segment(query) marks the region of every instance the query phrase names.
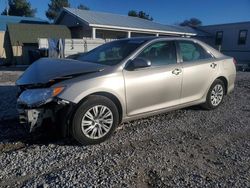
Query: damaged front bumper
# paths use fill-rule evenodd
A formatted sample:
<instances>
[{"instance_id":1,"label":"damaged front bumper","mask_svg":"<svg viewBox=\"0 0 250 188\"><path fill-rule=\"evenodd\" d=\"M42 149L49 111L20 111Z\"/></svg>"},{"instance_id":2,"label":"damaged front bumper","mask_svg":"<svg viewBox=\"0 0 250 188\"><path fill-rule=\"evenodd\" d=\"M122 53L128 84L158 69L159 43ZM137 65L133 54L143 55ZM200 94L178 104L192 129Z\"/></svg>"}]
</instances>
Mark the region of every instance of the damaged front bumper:
<instances>
[{"instance_id":1,"label":"damaged front bumper","mask_svg":"<svg viewBox=\"0 0 250 188\"><path fill-rule=\"evenodd\" d=\"M33 132L36 128L41 127L45 119L51 119L53 123L54 121L55 123L55 117L53 111L50 109L45 109L41 108L35 109L20 109L19 107L18 111L19 115L19 120L20 124L24 125L24 126L29 132Z\"/></svg>"},{"instance_id":2,"label":"damaged front bumper","mask_svg":"<svg viewBox=\"0 0 250 188\"><path fill-rule=\"evenodd\" d=\"M20 122L29 132L33 132L44 124L45 120L48 120L54 124L60 124L60 126L64 126L69 118L74 105L74 104L70 102L51 95L48 89L32 89L21 92L17 100L17 110L19 114L19 118Z\"/></svg>"},{"instance_id":3,"label":"damaged front bumper","mask_svg":"<svg viewBox=\"0 0 250 188\"><path fill-rule=\"evenodd\" d=\"M48 123L48 127L52 129L52 128L56 128L57 135L58 134L66 138L69 134L69 126L71 119L73 113L76 108L75 104L70 102L58 99L56 99L45 105L42 105L36 108L35 107L31 108L29 108L26 106L21 105L17 105L17 109L19 113L19 121L22 126L29 132L34 132L41 127L42 127Z\"/></svg>"}]
</instances>

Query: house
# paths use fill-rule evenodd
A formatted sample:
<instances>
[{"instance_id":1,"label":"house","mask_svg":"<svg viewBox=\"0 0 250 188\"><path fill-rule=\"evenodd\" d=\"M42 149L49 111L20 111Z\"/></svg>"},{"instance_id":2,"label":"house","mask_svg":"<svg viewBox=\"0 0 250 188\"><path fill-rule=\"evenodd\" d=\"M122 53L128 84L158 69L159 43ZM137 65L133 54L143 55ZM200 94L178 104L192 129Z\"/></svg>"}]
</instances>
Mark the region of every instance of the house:
<instances>
[{"instance_id":1,"label":"house","mask_svg":"<svg viewBox=\"0 0 250 188\"><path fill-rule=\"evenodd\" d=\"M249 63L250 65L250 37L248 36L250 32L250 22L241 22L237 23L234 23L222 24L203 26L199 27L196 29L197 33L196 37L200 39L214 47L218 49L223 53L230 56L235 57L238 62L243 63ZM205 33L205 36L201 37L201 33L200 35L199 32Z\"/></svg>"},{"instance_id":2,"label":"house","mask_svg":"<svg viewBox=\"0 0 250 188\"><path fill-rule=\"evenodd\" d=\"M31 63L29 57L29 51L33 50L38 49L38 39L41 38L48 38L57 39L61 38L65 39L65 38L69 39L71 38L71 34L69 29L65 26L61 25L39 24L23 24L19 23L17 24L7 24L7 33L9 41L11 46L11 50L12 54L11 53L12 64L16 65L29 64Z\"/></svg>"},{"instance_id":3,"label":"house","mask_svg":"<svg viewBox=\"0 0 250 188\"><path fill-rule=\"evenodd\" d=\"M38 18L30 17L9 16L0 15L0 57L1 61L6 61L7 55L8 57L11 52L7 50L10 49L10 45L8 39L7 39L5 34L7 29L7 24L14 23L18 23L35 24L48 24L48 22Z\"/></svg>"},{"instance_id":4,"label":"house","mask_svg":"<svg viewBox=\"0 0 250 188\"><path fill-rule=\"evenodd\" d=\"M188 36L188 37L197 35L184 27L170 26L139 18L109 13L92 11L88 10L83 10L71 8L63 8L61 12L55 22L55 24L62 25L66 25L70 30L73 38L90 38L94 39L98 38L105 39L114 39L141 36Z\"/></svg>"}]
</instances>

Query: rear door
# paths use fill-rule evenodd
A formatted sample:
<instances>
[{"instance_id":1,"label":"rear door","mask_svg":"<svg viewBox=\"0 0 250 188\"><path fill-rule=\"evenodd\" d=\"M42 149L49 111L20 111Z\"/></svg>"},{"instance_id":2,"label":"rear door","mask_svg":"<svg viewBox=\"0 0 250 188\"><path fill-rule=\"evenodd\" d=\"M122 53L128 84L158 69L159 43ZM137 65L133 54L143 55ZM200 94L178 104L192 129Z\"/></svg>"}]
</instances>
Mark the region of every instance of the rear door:
<instances>
[{"instance_id":1,"label":"rear door","mask_svg":"<svg viewBox=\"0 0 250 188\"><path fill-rule=\"evenodd\" d=\"M137 57L143 58L147 59L151 61L151 67L137 69L135 70L125 70L123 71L125 82L126 92L127 110L127 114L130 116L138 114L157 110L165 108L171 106L180 104L181 85L182 77L181 69L181 65L177 63L176 49L174 41L158 41L151 44L146 47L142 51Z\"/></svg>"},{"instance_id":2,"label":"rear door","mask_svg":"<svg viewBox=\"0 0 250 188\"><path fill-rule=\"evenodd\" d=\"M190 40L177 40L177 45L181 62L183 74L182 88L181 97L181 103L185 103L201 99L205 95L211 84L216 77L218 70L218 66L214 57L199 44Z\"/></svg>"}]
</instances>

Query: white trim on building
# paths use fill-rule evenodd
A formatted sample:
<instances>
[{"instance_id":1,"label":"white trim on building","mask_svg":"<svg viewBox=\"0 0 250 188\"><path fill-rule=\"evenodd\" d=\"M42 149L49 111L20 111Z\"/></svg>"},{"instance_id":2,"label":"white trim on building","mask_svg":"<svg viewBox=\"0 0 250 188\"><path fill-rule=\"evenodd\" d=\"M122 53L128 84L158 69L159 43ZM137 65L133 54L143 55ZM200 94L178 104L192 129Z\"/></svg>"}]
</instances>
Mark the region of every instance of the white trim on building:
<instances>
[{"instance_id":1,"label":"white trim on building","mask_svg":"<svg viewBox=\"0 0 250 188\"><path fill-rule=\"evenodd\" d=\"M93 24L89 24L90 27L95 27L97 29L103 29L116 30L123 31L136 32L140 32L152 34L153 32L153 34L157 34L160 35L158 34L175 35L186 35L193 36L197 35L195 33L179 32L168 31L160 30L144 29L135 28L125 27L111 26L107 25Z\"/></svg>"}]
</instances>

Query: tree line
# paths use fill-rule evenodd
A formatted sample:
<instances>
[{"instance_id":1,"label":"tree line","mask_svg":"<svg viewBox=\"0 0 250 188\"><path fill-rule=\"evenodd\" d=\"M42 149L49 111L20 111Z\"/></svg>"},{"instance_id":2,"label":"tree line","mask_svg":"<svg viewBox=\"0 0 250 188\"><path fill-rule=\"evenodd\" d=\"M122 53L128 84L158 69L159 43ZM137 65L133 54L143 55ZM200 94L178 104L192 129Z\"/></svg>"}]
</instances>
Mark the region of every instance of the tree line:
<instances>
[{"instance_id":1,"label":"tree line","mask_svg":"<svg viewBox=\"0 0 250 188\"><path fill-rule=\"evenodd\" d=\"M37 11L37 9L32 7L30 2L27 0L8 0L8 7L3 10L2 15L20 16L29 17L34 17ZM46 17L50 20L52 21L56 19L59 14L62 7L69 7L71 6L69 0L50 0L50 3L48 4L48 8L45 13ZM153 21L153 17L143 11L130 10L128 13L128 16L137 17L151 21ZM177 24L181 26L185 26L196 27L202 25L202 23L199 19L195 18L190 18L192 19L186 20L182 22ZM79 9L85 10L89 10L91 9L87 6L83 4L80 4L76 7Z\"/></svg>"}]
</instances>

